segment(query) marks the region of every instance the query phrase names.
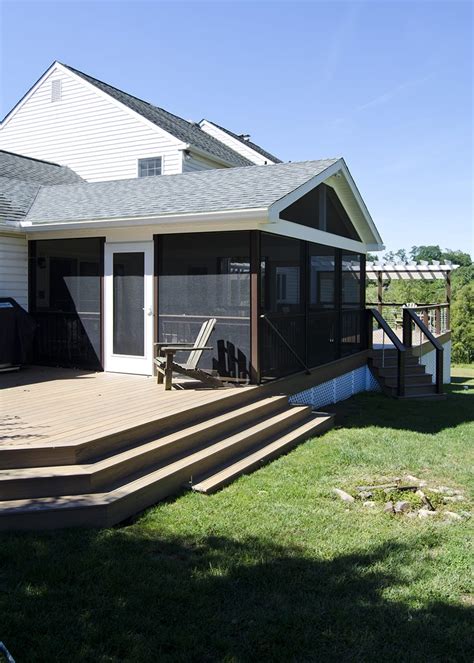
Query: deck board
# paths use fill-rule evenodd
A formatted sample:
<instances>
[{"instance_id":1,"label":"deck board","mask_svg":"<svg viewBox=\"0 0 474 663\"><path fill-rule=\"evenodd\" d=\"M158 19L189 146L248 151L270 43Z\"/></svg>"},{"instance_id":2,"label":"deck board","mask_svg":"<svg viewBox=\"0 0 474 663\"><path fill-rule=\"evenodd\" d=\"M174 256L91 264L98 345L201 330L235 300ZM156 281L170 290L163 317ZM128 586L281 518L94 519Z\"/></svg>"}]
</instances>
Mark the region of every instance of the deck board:
<instances>
[{"instance_id":1,"label":"deck board","mask_svg":"<svg viewBox=\"0 0 474 663\"><path fill-rule=\"evenodd\" d=\"M125 429L153 420L232 396L237 391L235 387L213 390L192 385L186 389L167 391L151 377L42 367L29 367L18 372L0 374L0 447L69 444L77 444L93 435L104 434L114 430Z\"/></svg>"}]
</instances>

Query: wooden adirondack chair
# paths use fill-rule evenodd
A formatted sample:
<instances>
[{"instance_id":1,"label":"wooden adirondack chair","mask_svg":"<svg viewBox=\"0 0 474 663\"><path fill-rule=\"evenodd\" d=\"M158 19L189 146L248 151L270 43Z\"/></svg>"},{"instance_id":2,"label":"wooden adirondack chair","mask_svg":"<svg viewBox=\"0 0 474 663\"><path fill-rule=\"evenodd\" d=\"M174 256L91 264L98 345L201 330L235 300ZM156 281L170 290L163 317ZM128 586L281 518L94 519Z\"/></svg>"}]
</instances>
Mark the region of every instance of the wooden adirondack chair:
<instances>
[{"instance_id":1,"label":"wooden adirondack chair","mask_svg":"<svg viewBox=\"0 0 474 663\"><path fill-rule=\"evenodd\" d=\"M163 343L156 343L157 355L154 360L157 370L157 380L158 384L165 383L165 390L171 390L172 386L172 377L173 373L178 373L200 381L205 384L212 387L222 387L223 384L221 380L198 368L197 365L200 360L204 350L212 350L212 347L206 345L215 326L216 321L215 317L207 320L203 323L194 343L175 343L171 344ZM191 351L187 360L184 364L175 361L175 354L180 351Z\"/></svg>"}]
</instances>

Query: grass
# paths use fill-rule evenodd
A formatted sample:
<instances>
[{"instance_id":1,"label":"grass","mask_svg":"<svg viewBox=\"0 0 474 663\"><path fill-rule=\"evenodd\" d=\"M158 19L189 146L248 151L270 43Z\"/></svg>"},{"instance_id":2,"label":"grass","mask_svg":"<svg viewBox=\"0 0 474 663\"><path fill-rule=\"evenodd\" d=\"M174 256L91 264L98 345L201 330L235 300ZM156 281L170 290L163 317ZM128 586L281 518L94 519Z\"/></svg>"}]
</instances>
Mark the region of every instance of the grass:
<instances>
[{"instance_id":1,"label":"grass","mask_svg":"<svg viewBox=\"0 0 474 663\"><path fill-rule=\"evenodd\" d=\"M108 530L0 534L0 637L18 662L251 661L472 661L473 643L469 639L473 601L471 583L473 518L450 524L436 519L427 521L383 514L381 509L366 509L360 504L346 505L331 494L333 486L345 488L408 473L467 492L472 488L474 379L459 375L445 402L400 402L375 394L363 394L340 405L336 428L211 497L189 493L151 509L132 524ZM472 501L452 508L472 510Z\"/></svg>"}]
</instances>

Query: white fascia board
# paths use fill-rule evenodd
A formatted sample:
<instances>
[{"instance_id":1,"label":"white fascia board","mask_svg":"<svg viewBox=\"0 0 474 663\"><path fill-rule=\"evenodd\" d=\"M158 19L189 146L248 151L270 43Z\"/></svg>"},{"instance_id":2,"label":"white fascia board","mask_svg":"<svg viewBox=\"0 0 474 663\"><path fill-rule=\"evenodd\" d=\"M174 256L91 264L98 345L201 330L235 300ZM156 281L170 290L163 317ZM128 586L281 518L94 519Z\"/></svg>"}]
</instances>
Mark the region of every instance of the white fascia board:
<instances>
[{"instance_id":1,"label":"white fascia board","mask_svg":"<svg viewBox=\"0 0 474 663\"><path fill-rule=\"evenodd\" d=\"M109 228L138 227L146 225L159 227L164 224L168 225L189 224L213 224L251 222L256 226L268 222L268 208L249 208L251 209L178 214L168 214L155 216L135 217L129 217L106 219L67 221L61 221L34 223L26 221L21 224L22 233L43 232L53 230L76 230L94 228Z\"/></svg>"},{"instance_id":2,"label":"white fascia board","mask_svg":"<svg viewBox=\"0 0 474 663\"><path fill-rule=\"evenodd\" d=\"M321 245L333 247L364 254L370 249L367 244L354 240L292 222L280 220L279 222L262 225L259 229L266 232L316 243Z\"/></svg>"},{"instance_id":3,"label":"white fascia board","mask_svg":"<svg viewBox=\"0 0 474 663\"><path fill-rule=\"evenodd\" d=\"M343 158L342 159L342 171L360 208L368 225L371 230L375 240L375 244L379 244L382 250L384 248L382 239L364 201L352 176Z\"/></svg>"},{"instance_id":4,"label":"white fascia board","mask_svg":"<svg viewBox=\"0 0 474 663\"><path fill-rule=\"evenodd\" d=\"M7 125L10 120L23 106L28 100L36 91L45 80L60 66L59 62L55 61L33 85L17 103L8 113L0 124L0 129Z\"/></svg>"},{"instance_id":5,"label":"white fascia board","mask_svg":"<svg viewBox=\"0 0 474 663\"><path fill-rule=\"evenodd\" d=\"M345 163L344 159L340 158L333 164L288 194L271 205L269 209L269 218L271 223L277 223L280 221L279 216L280 212L306 194L338 173L342 173L345 178L360 209L363 217L370 231L372 241L362 243L366 250L383 250L384 246L381 238L369 213L366 206L361 197Z\"/></svg>"},{"instance_id":6,"label":"white fascia board","mask_svg":"<svg viewBox=\"0 0 474 663\"><path fill-rule=\"evenodd\" d=\"M326 181L327 179L341 170L342 159L338 159L336 162L317 175L313 177L272 204L269 209L269 214L270 222L276 223L280 221L279 216L280 212L290 205L315 188Z\"/></svg>"},{"instance_id":7,"label":"white fascia board","mask_svg":"<svg viewBox=\"0 0 474 663\"><path fill-rule=\"evenodd\" d=\"M77 81L89 87L94 92L111 103L139 121L148 127L153 129L160 134L175 142L177 148L181 149L185 148L186 144L172 134L163 129L126 105L115 99L107 93L63 65L57 61L57 68L64 73L71 76Z\"/></svg>"},{"instance_id":8,"label":"white fascia board","mask_svg":"<svg viewBox=\"0 0 474 663\"><path fill-rule=\"evenodd\" d=\"M204 119L199 122L199 125L201 128L205 126L211 126L217 131L224 135L226 139L230 139L236 145L235 151L239 151L236 148L244 146L254 154L255 154L258 159L263 159L267 160L271 164L276 163L270 159L265 157L250 146L244 143L242 143L213 123L208 120ZM245 158L247 158L244 154L238 153ZM254 165L260 165L259 163Z\"/></svg>"}]
</instances>

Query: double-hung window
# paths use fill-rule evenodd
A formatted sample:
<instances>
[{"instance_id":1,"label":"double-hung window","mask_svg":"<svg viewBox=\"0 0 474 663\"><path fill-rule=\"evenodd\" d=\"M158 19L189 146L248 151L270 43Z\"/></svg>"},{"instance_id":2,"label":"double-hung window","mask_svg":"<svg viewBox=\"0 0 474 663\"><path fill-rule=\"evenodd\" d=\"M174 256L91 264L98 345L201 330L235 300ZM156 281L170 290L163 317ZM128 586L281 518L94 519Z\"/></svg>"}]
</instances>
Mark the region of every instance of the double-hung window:
<instances>
[{"instance_id":1,"label":"double-hung window","mask_svg":"<svg viewBox=\"0 0 474 663\"><path fill-rule=\"evenodd\" d=\"M144 177L157 176L162 174L162 157L139 159L138 164L138 177Z\"/></svg>"}]
</instances>

